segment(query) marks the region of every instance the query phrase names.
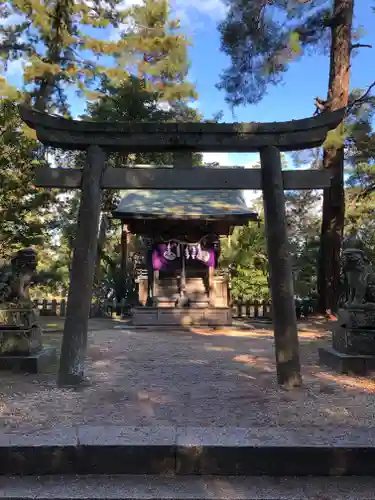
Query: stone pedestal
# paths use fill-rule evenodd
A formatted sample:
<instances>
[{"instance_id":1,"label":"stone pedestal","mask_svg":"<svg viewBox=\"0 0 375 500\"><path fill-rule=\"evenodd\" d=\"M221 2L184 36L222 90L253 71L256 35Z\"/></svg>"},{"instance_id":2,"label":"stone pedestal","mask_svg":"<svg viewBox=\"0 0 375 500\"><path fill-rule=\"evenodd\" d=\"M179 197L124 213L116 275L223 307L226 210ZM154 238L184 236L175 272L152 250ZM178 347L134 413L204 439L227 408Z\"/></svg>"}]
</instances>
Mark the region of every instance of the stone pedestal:
<instances>
[{"instance_id":1,"label":"stone pedestal","mask_svg":"<svg viewBox=\"0 0 375 500\"><path fill-rule=\"evenodd\" d=\"M6 325L0 325L0 356L9 355L23 355L25 356L33 354L42 348L42 333L40 327L36 325L28 329L24 329L21 327L13 327Z\"/></svg>"},{"instance_id":2,"label":"stone pedestal","mask_svg":"<svg viewBox=\"0 0 375 500\"><path fill-rule=\"evenodd\" d=\"M341 373L362 375L366 375L375 370L375 308L369 307L352 306L345 309L339 310L337 323L336 323L332 332L332 347L324 347L319 349L319 359L320 363L336 370Z\"/></svg>"},{"instance_id":3,"label":"stone pedestal","mask_svg":"<svg viewBox=\"0 0 375 500\"><path fill-rule=\"evenodd\" d=\"M51 362L55 360L57 351L53 348L43 348L42 341L42 331L37 322L38 313L33 309L25 309L13 307L3 308L0 311L0 369L23 371L34 373L41 371Z\"/></svg>"},{"instance_id":4,"label":"stone pedestal","mask_svg":"<svg viewBox=\"0 0 375 500\"><path fill-rule=\"evenodd\" d=\"M371 355L352 355L340 352L329 346L319 348L319 361L320 365L326 366L342 374L365 376L375 372L375 356Z\"/></svg>"}]
</instances>

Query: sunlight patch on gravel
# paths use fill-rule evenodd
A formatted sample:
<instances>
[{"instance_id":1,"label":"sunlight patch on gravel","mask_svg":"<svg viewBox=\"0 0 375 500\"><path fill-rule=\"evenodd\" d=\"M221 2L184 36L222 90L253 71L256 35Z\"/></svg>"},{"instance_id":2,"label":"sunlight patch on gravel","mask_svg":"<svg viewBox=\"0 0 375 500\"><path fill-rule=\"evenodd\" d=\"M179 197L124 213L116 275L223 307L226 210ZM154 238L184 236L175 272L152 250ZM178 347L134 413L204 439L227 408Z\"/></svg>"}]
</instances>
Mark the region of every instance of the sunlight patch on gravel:
<instances>
[{"instance_id":1,"label":"sunlight patch on gravel","mask_svg":"<svg viewBox=\"0 0 375 500\"><path fill-rule=\"evenodd\" d=\"M348 427L363 428L375 426L375 380L356 377L341 376L317 366L317 349L320 340L326 333L320 328L315 330L308 325L301 334L301 361L303 369L304 387L291 392L280 389L276 382L273 339L268 328L260 328L255 331L234 331L233 336L217 331L208 338L205 332L168 332L144 330L97 329L90 332L86 372L92 384L77 391L56 388L56 374L30 375L0 372L0 427L4 430L37 430L83 423L129 425L170 425L215 426L309 428Z\"/></svg>"}]
</instances>

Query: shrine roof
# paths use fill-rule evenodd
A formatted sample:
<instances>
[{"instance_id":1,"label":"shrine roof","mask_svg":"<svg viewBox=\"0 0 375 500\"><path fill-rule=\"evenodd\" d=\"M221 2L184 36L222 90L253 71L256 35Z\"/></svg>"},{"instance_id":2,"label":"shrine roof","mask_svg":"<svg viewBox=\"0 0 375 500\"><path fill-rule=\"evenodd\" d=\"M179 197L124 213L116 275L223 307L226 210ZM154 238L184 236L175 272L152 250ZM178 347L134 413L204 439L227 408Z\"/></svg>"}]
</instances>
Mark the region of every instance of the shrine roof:
<instances>
[{"instance_id":1,"label":"shrine roof","mask_svg":"<svg viewBox=\"0 0 375 500\"><path fill-rule=\"evenodd\" d=\"M183 219L223 220L228 219L257 220L259 215L246 205L242 191L224 190L201 190L197 191L185 190L128 190L122 193L124 196L113 213L114 217L120 219L148 218L171 219Z\"/></svg>"}]
</instances>

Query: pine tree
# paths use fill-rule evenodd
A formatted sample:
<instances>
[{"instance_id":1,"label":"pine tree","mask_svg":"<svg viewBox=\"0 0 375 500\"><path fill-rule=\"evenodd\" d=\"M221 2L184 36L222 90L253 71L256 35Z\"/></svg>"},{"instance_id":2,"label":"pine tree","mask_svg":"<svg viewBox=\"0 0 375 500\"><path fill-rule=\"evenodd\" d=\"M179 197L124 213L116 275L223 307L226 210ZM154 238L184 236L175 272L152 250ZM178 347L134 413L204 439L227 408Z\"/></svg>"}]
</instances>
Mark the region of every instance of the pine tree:
<instances>
[{"instance_id":1,"label":"pine tree","mask_svg":"<svg viewBox=\"0 0 375 500\"><path fill-rule=\"evenodd\" d=\"M187 58L187 38L179 31L179 22L172 19L167 0L144 0L142 4L124 10L122 0L97 0L93 3L82 0L51 0L44 2L37 0L12 0L1 6L0 15L3 21L0 31L0 54L5 70L9 62L17 60L24 61L24 81L27 101L40 110L57 111L67 115L69 111L67 89L72 86L78 94L94 98L99 96L94 90L100 77L104 74L113 82L120 84L131 74L143 79L147 90L158 91L163 101L174 104L196 98L193 85L186 81L189 66ZM2 93L11 91L4 80L0 82Z\"/></svg>"},{"instance_id":2,"label":"pine tree","mask_svg":"<svg viewBox=\"0 0 375 500\"><path fill-rule=\"evenodd\" d=\"M147 91L158 93L158 101L176 105L181 102L187 102L196 98L196 93L193 85L187 81L189 66L187 51L189 42L179 27L179 20L172 18L168 0L143 0L140 4L133 7L129 16L130 24L123 30L122 39L126 42L124 51L119 54L118 61L143 82Z\"/></svg>"},{"instance_id":3,"label":"pine tree","mask_svg":"<svg viewBox=\"0 0 375 500\"><path fill-rule=\"evenodd\" d=\"M345 218L344 167L344 137L340 145L325 146L323 160L323 167L331 169L331 187L324 189L323 202L323 214L320 239L320 248L318 272L318 308L320 312L330 311L337 312L340 289L341 264L340 260ZM354 0L335 0L331 20L331 50L328 91L324 111L332 111L347 106L349 95L350 59L352 47L352 24L354 5ZM340 128L344 131L343 124Z\"/></svg>"},{"instance_id":4,"label":"pine tree","mask_svg":"<svg viewBox=\"0 0 375 500\"><path fill-rule=\"evenodd\" d=\"M163 96L160 91L147 89L144 78L139 79L135 76L131 76L120 85L113 84L107 77L103 77L98 90L102 97L98 100L88 104L86 113L82 118L97 121L147 121L154 122L183 121L200 121L200 116L197 110L190 107L182 101L172 103L167 107L163 106ZM173 153L138 153L136 154L111 154L113 166L120 167L127 163L142 164L169 165L173 164ZM194 154L194 162L197 166L202 161L202 154ZM172 80L169 87L172 88Z\"/></svg>"},{"instance_id":5,"label":"pine tree","mask_svg":"<svg viewBox=\"0 0 375 500\"><path fill-rule=\"evenodd\" d=\"M0 258L7 259L11 256L13 252L23 247L31 246L42 246L48 242L48 228L52 229L53 212L51 213L50 204L54 197L54 192L35 188L33 184L33 164L44 164L45 160L41 157L37 142L28 138L24 133L24 126L18 115L16 103L12 101L3 99L0 103L0 235Z\"/></svg>"},{"instance_id":6,"label":"pine tree","mask_svg":"<svg viewBox=\"0 0 375 500\"><path fill-rule=\"evenodd\" d=\"M1 7L2 24L0 28L0 56L6 69L8 62L19 60L24 61L24 81L27 101L40 110L57 110L64 114L70 113L66 90L71 85L80 93L88 93L97 76L105 72L113 78L120 79L126 77L126 71L119 67L108 67L102 63L101 56L111 56L118 52L125 45L125 41L108 41L110 34L128 15L128 11L121 10L121 0L96 0L90 3L83 0L50 0L42 2L38 0L10 0Z\"/></svg>"},{"instance_id":7,"label":"pine tree","mask_svg":"<svg viewBox=\"0 0 375 500\"><path fill-rule=\"evenodd\" d=\"M272 2L253 0L227 0L229 11L227 17L220 27L223 51L231 58L231 67L223 73L219 87L226 90L228 100L232 105L253 104L261 100L270 85L277 85L281 81L291 62L312 50L330 52L330 67L327 99L317 99L315 102L319 111L332 111L347 105L349 89L350 57L352 50L361 44L352 44L352 24L354 0L333 0L329 2L318 0L303 2L296 0L289 2L276 0ZM342 129L339 129L340 141L327 141L324 153L323 166L332 170L332 186L324 191L324 202L321 238L320 263L318 273L320 308L323 311L337 308L340 273L340 253L344 222L345 202L343 184L343 173L344 151Z\"/></svg>"},{"instance_id":8,"label":"pine tree","mask_svg":"<svg viewBox=\"0 0 375 500\"><path fill-rule=\"evenodd\" d=\"M346 213L345 236L357 235L361 240L368 255L373 263L375 258L375 172L375 132L372 124L375 114L375 96L366 93L365 105L363 105L364 99L358 96L365 94L357 90L351 93L355 103L360 103L360 107L354 107L348 120L347 129L346 152L346 168L349 175L347 181L346 196L347 208Z\"/></svg>"}]
</instances>

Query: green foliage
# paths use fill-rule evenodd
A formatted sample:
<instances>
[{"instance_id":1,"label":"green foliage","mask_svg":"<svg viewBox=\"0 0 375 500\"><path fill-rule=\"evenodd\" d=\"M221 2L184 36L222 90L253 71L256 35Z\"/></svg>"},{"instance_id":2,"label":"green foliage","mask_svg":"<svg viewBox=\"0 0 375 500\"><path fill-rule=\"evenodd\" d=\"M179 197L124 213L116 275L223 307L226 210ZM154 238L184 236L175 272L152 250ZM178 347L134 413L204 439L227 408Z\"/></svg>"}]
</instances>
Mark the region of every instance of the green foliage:
<instances>
[{"instance_id":1,"label":"green foliage","mask_svg":"<svg viewBox=\"0 0 375 500\"><path fill-rule=\"evenodd\" d=\"M227 0L228 10L226 18L219 26L222 49L230 58L230 67L222 73L219 88L226 90L228 102L234 106L242 104L253 104L259 102L266 92L269 85L276 85L280 83L291 62L301 55L308 54L311 49L326 52L329 47L330 35L330 22L332 15L331 5L327 6L327 2L322 0L313 0L306 2L287 2L283 1L263 2L256 0Z\"/></svg>"},{"instance_id":2,"label":"green foliage","mask_svg":"<svg viewBox=\"0 0 375 500\"><path fill-rule=\"evenodd\" d=\"M316 267L319 245L319 230L321 201L319 193L312 191L291 191L286 193L286 212L288 228L289 248L292 260L295 295L302 298L315 297L317 284ZM231 268L232 282L232 297L253 300L270 300L268 260L267 256L264 224L257 225L253 221L246 226L236 229L230 239L223 239L221 266ZM263 219L263 210L261 198L253 201L254 208Z\"/></svg>"},{"instance_id":3,"label":"green foliage","mask_svg":"<svg viewBox=\"0 0 375 500\"><path fill-rule=\"evenodd\" d=\"M288 44L293 54L300 55L302 51L302 48L300 42L300 36L298 32L291 32L290 35L289 40L289 44Z\"/></svg>"},{"instance_id":4,"label":"green foliage","mask_svg":"<svg viewBox=\"0 0 375 500\"><path fill-rule=\"evenodd\" d=\"M324 148L327 149L334 149L332 150L338 149L343 147L345 143L345 132L343 127L341 123L337 128L328 132L326 139L324 143Z\"/></svg>"},{"instance_id":5,"label":"green foliage","mask_svg":"<svg viewBox=\"0 0 375 500\"><path fill-rule=\"evenodd\" d=\"M370 95L364 104L353 110L347 124L347 137L346 148L347 170L348 176L346 194L346 219L345 232L346 236L355 234L361 239L367 254L375 261L375 146L375 135L372 126L375 109L375 98ZM355 91L354 96L358 96L361 92Z\"/></svg>"},{"instance_id":6,"label":"green foliage","mask_svg":"<svg viewBox=\"0 0 375 500\"><path fill-rule=\"evenodd\" d=\"M14 252L22 247L48 245L52 220L53 216L50 211L50 205L54 198L53 192L37 188L33 186L34 166L46 164L44 158L36 142L25 135L25 128L19 117L15 101L2 99L0 103L0 240L0 258L8 258Z\"/></svg>"},{"instance_id":7,"label":"green foliage","mask_svg":"<svg viewBox=\"0 0 375 500\"><path fill-rule=\"evenodd\" d=\"M61 247L56 245L51 244L51 247L38 247L38 282L32 286L31 292L33 298L42 299L53 296L62 297L66 297L66 289L69 277L62 258L63 253Z\"/></svg>"},{"instance_id":8,"label":"green foliage","mask_svg":"<svg viewBox=\"0 0 375 500\"><path fill-rule=\"evenodd\" d=\"M253 302L258 300L263 300L268 301L270 298L269 288L267 276L262 270L249 263L247 266L241 266L237 265L236 270L233 272L231 280L231 294L233 298L235 298Z\"/></svg>"},{"instance_id":9,"label":"green foliage","mask_svg":"<svg viewBox=\"0 0 375 500\"><path fill-rule=\"evenodd\" d=\"M33 184L34 174L34 167L38 165L45 165L44 151L38 146L37 142L26 133L28 129L24 126L19 117L15 101L3 99L0 104L0 260L8 261L18 249L32 246L37 250L39 263L38 268L40 281L33 289L33 296L41 296L58 290L64 280L61 271L61 261L59 257L61 249L57 252L53 242L56 226L55 214L58 209L56 194L53 190L45 190L36 188Z\"/></svg>"},{"instance_id":10,"label":"green foliage","mask_svg":"<svg viewBox=\"0 0 375 500\"><path fill-rule=\"evenodd\" d=\"M121 260L122 255L121 242L121 225L120 221L113 221L108 230L107 236L101 256L100 263L100 268L98 274L98 279L94 286L94 295L96 299L100 301L106 298L115 298L120 303L123 298L126 306L133 306L138 304L138 297L135 282L135 263L132 258L128 258L125 269ZM131 257L135 252L139 251L139 239L136 235L132 235L128 244L128 257Z\"/></svg>"},{"instance_id":11,"label":"green foliage","mask_svg":"<svg viewBox=\"0 0 375 500\"><path fill-rule=\"evenodd\" d=\"M125 45L123 51L118 54L118 61L125 66L130 65L134 68L132 72L145 86L146 91L158 93L158 101L171 103L186 102L196 98L196 93L193 85L187 81L189 66L187 54L188 41L179 28L179 21L171 17L168 0L142 0L130 10L131 24L126 26L121 38Z\"/></svg>"},{"instance_id":12,"label":"green foliage","mask_svg":"<svg viewBox=\"0 0 375 500\"><path fill-rule=\"evenodd\" d=\"M17 89L13 86L8 83L5 77L0 75L0 97L3 99L7 99L13 101L20 101L22 97L22 93Z\"/></svg>"},{"instance_id":13,"label":"green foliage","mask_svg":"<svg viewBox=\"0 0 375 500\"><path fill-rule=\"evenodd\" d=\"M57 110L65 115L69 115L69 106L67 94L68 87L73 87L79 95L94 99L99 95L95 89L99 78L104 74L112 82L120 84L132 74L143 79L147 91L158 91L163 101L177 103L195 98L194 87L185 80L189 67L187 56L187 39L178 31L178 20L171 20L167 0L144 0L140 5L127 9L121 0L100 0L93 2L67 0L43 2L36 0L10 0L1 7L1 15L4 21L0 29L0 56L6 69L9 62L20 61L24 63L25 99L41 110ZM8 93L11 89L2 80L3 90Z\"/></svg>"},{"instance_id":14,"label":"green foliage","mask_svg":"<svg viewBox=\"0 0 375 500\"><path fill-rule=\"evenodd\" d=\"M99 91L103 95L98 101L88 104L86 113L83 118L95 121L148 121L157 122L180 121L197 121L201 118L198 112L181 101L164 107L161 103L163 97L160 92L147 90L144 80L133 76L128 79L118 86L113 84L105 75L101 80ZM167 165L173 164L173 153L139 153L135 154L111 154L111 162L113 167L120 167L126 164L144 164ZM195 164L200 164L202 156L197 153L194 157Z\"/></svg>"},{"instance_id":15,"label":"green foliage","mask_svg":"<svg viewBox=\"0 0 375 500\"><path fill-rule=\"evenodd\" d=\"M319 248L319 234L321 198L317 192L313 191L292 191L286 193L286 211L288 227L289 244L292 260L295 295L302 298L315 296L317 291L316 267Z\"/></svg>"},{"instance_id":16,"label":"green foliage","mask_svg":"<svg viewBox=\"0 0 375 500\"><path fill-rule=\"evenodd\" d=\"M286 213L288 226L289 248L292 260L295 296L300 298L315 297L317 290L316 266L319 248L320 197L318 193L309 191L286 192ZM267 256L264 224L257 225L252 222L241 228L236 228L231 239L223 239L221 266L231 269L231 293L233 297L250 301L270 299L269 284L268 260ZM263 218L261 201L256 199L253 206Z\"/></svg>"},{"instance_id":17,"label":"green foliage","mask_svg":"<svg viewBox=\"0 0 375 500\"><path fill-rule=\"evenodd\" d=\"M300 248L298 252L292 252L293 262L294 291L296 296L302 299L309 298L316 298L317 294L317 274L316 270L319 253L319 237L317 233L316 237L311 237L306 239L304 244Z\"/></svg>"},{"instance_id":18,"label":"green foliage","mask_svg":"<svg viewBox=\"0 0 375 500\"><path fill-rule=\"evenodd\" d=\"M223 239L222 246L222 251L221 266L228 267L231 271L231 295L235 298L242 298L246 300L266 300L269 298L268 277L268 266L265 246L264 227L261 223L260 228L251 221L248 225L236 228L233 233L230 239Z\"/></svg>"},{"instance_id":19,"label":"green foliage","mask_svg":"<svg viewBox=\"0 0 375 500\"><path fill-rule=\"evenodd\" d=\"M24 61L24 81L28 99L40 110L56 109L65 115L69 113L66 89L73 85L79 93L88 93L97 76L107 69L101 62L103 55L113 55L123 48L124 42L108 40L110 32L126 19L128 11L121 10L121 2L116 0L88 2L68 0L41 2L37 0L9 0L3 5L1 13L4 21L0 29L0 55L6 68L9 61ZM118 66L113 78L124 78L127 72Z\"/></svg>"}]
</instances>

